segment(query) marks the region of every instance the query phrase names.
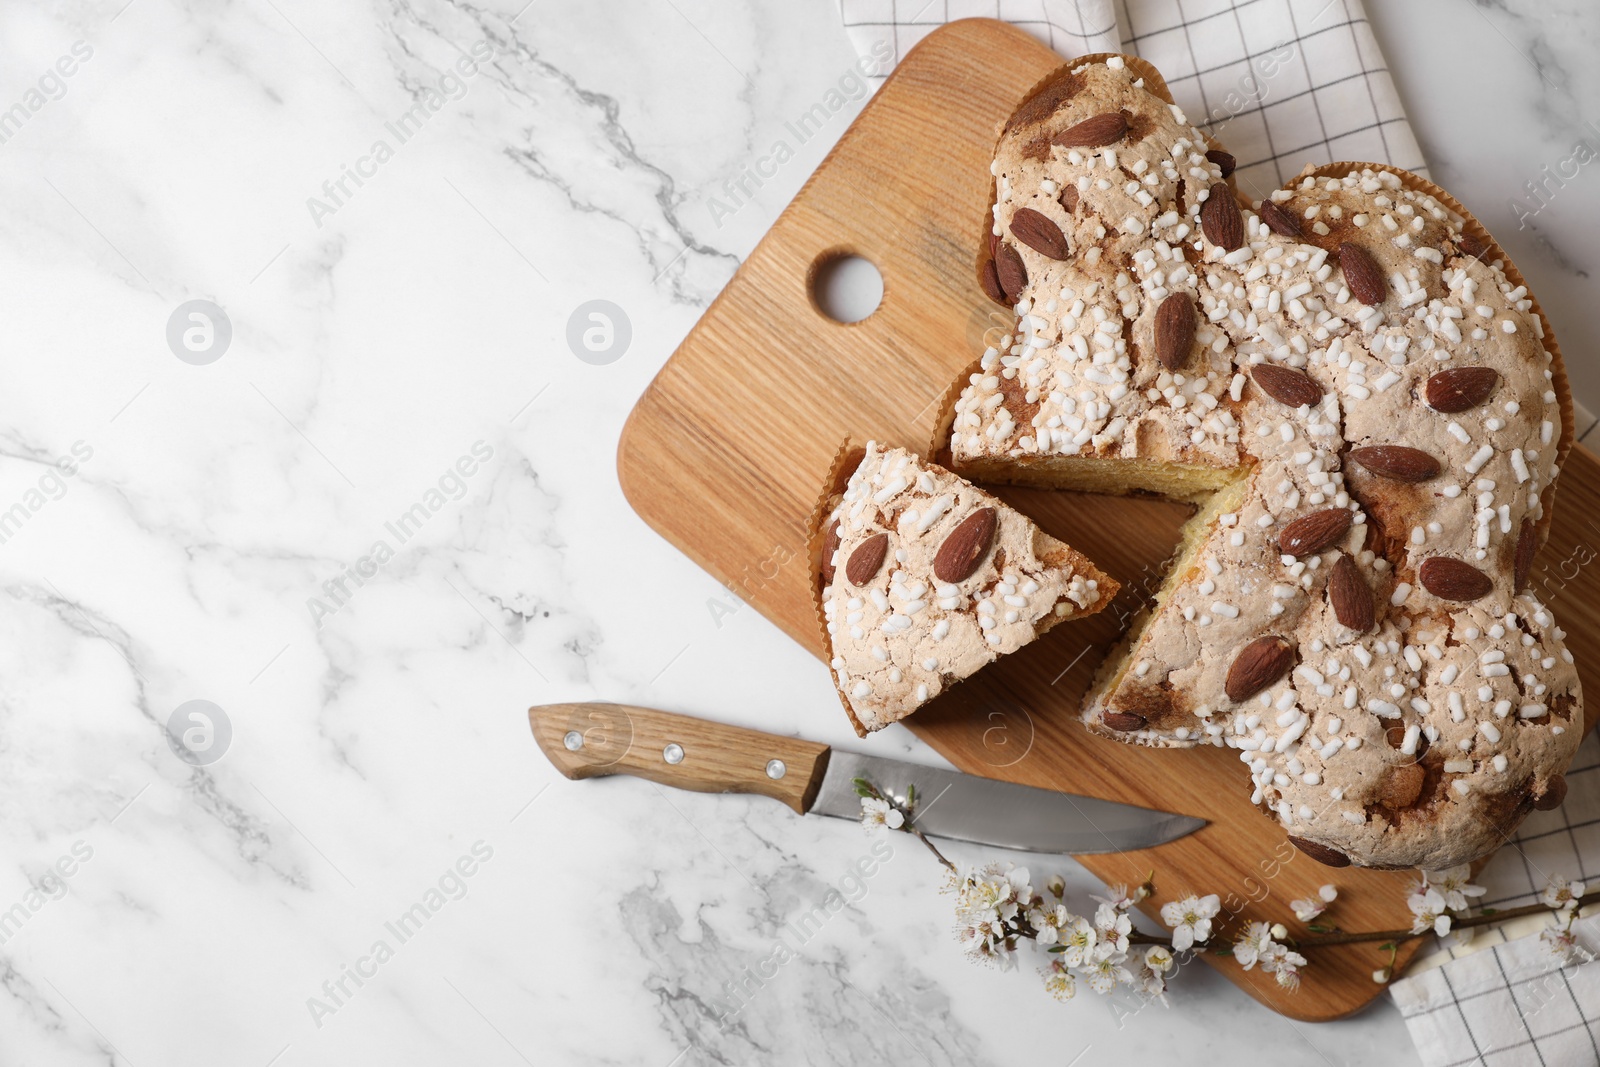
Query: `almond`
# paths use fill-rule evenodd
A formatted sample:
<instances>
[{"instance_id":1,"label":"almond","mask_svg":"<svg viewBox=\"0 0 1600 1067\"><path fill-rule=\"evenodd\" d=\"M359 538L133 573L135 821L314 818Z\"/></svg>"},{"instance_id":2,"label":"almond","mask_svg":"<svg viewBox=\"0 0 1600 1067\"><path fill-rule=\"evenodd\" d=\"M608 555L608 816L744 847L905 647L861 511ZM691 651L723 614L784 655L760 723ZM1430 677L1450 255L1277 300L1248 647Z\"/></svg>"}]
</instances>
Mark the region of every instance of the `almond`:
<instances>
[{"instance_id":1,"label":"almond","mask_svg":"<svg viewBox=\"0 0 1600 1067\"><path fill-rule=\"evenodd\" d=\"M1220 169L1222 178L1226 179L1236 170L1236 159L1232 154L1220 149L1210 149L1205 154L1206 158L1217 165Z\"/></svg>"},{"instance_id":2,"label":"almond","mask_svg":"<svg viewBox=\"0 0 1600 1067\"><path fill-rule=\"evenodd\" d=\"M1228 671L1225 681L1225 692L1231 701L1242 702L1270 685L1288 671L1294 659L1294 648L1285 638L1274 635L1266 635L1253 640L1240 650Z\"/></svg>"},{"instance_id":3,"label":"almond","mask_svg":"<svg viewBox=\"0 0 1600 1067\"><path fill-rule=\"evenodd\" d=\"M998 281L1008 304L1016 304L1028 283L1028 273L1020 255L1014 247L1001 242L996 249L994 262Z\"/></svg>"},{"instance_id":4,"label":"almond","mask_svg":"<svg viewBox=\"0 0 1600 1067\"><path fill-rule=\"evenodd\" d=\"M1058 198L1061 207L1069 214L1075 211L1080 199L1080 194L1075 184L1069 184L1063 188Z\"/></svg>"},{"instance_id":5,"label":"almond","mask_svg":"<svg viewBox=\"0 0 1600 1067\"><path fill-rule=\"evenodd\" d=\"M1378 445L1352 449L1349 453L1350 458L1372 473L1392 480L1415 483L1431 479L1440 472L1440 464L1434 457L1418 449L1407 446L1391 445Z\"/></svg>"},{"instance_id":6,"label":"almond","mask_svg":"<svg viewBox=\"0 0 1600 1067\"><path fill-rule=\"evenodd\" d=\"M1377 802L1391 810L1402 810L1413 806L1420 796L1426 776L1424 768L1415 762L1390 768L1381 785Z\"/></svg>"},{"instance_id":7,"label":"almond","mask_svg":"<svg viewBox=\"0 0 1600 1067\"><path fill-rule=\"evenodd\" d=\"M1439 413L1456 413L1466 411L1483 403L1493 391L1499 380L1498 372L1488 367L1476 366L1457 366L1438 372L1426 380L1423 394L1429 406Z\"/></svg>"},{"instance_id":8,"label":"almond","mask_svg":"<svg viewBox=\"0 0 1600 1067\"><path fill-rule=\"evenodd\" d=\"M1185 292L1176 292L1167 296L1158 308L1155 320L1155 343L1157 359L1171 372L1180 369L1189 359L1196 332L1196 313L1192 296Z\"/></svg>"},{"instance_id":9,"label":"almond","mask_svg":"<svg viewBox=\"0 0 1600 1067\"><path fill-rule=\"evenodd\" d=\"M1208 198L1201 207L1201 221L1204 234L1212 243L1228 251L1238 250L1244 244L1244 226L1241 211L1231 189L1224 182L1217 182L1211 188Z\"/></svg>"},{"instance_id":10,"label":"almond","mask_svg":"<svg viewBox=\"0 0 1600 1067\"><path fill-rule=\"evenodd\" d=\"M1350 866L1351 862L1349 857L1334 848L1290 835L1287 840L1297 849L1310 858L1328 866L1338 868Z\"/></svg>"},{"instance_id":11,"label":"almond","mask_svg":"<svg viewBox=\"0 0 1600 1067\"><path fill-rule=\"evenodd\" d=\"M1352 513L1346 508L1334 507L1310 513L1294 520L1282 529L1278 541L1280 552L1297 557L1302 557L1317 554L1334 545L1346 535L1352 524Z\"/></svg>"},{"instance_id":12,"label":"almond","mask_svg":"<svg viewBox=\"0 0 1600 1067\"><path fill-rule=\"evenodd\" d=\"M828 529L822 550L821 565L821 571L824 585L831 585L835 576L835 566L833 560L841 542L841 524L836 521Z\"/></svg>"},{"instance_id":13,"label":"almond","mask_svg":"<svg viewBox=\"0 0 1600 1067\"><path fill-rule=\"evenodd\" d=\"M1143 729L1147 724L1147 720L1142 716L1134 713L1107 711L1101 713L1102 724L1109 729L1121 732L1129 732Z\"/></svg>"},{"instance_id":14,"label":"almond","mask_svg":"<svg viewBox=\"0 0 1600 1067\"><path fill-rule=\"evenodd\" d=\"M1084 120L1055 135L1051 143L1064 148L1076 147L1095 148L1113 144L1123 139L1129 130L1126 113L1118 111L1100 114Z\"/></svg>"},{"instance_id":15,"label":"almond","mask_svg":"<svg viewBox=\"0 0 1600 1067\"><path fill-rule=\"evenodd\" d=\"M1489 250L1489 245L1482 240L1464 231L1456 241L1456 245L1461 252L1475 259L1481 259Z\"/></svg>"},{"instance_id":16,"label":"almond","mask_svg":"<svg viewBox=\"0 0 1600 1067\"><path fill-rule=\"evenodd\" d=\"M1282 236L1299 239L1302 235L1302 227L1298 217L1272 200L1268 199L1262 201L1258 209L1258 214L1261 219L1273 232Z\"/></svg>"},{"instance_id":17,"label":"almond","mask_svg":"<svg viewBox=\"0 0 1600 1067\"><path fill-rule=\"evenodd\" d=\"M1368 632L1375 624L1375 603L1371 588L1360 572L1351 556L1343 554L1332 568L1327 584L1327 595L1335 616L1340 624L1358 633Z\"/></svg>"},{"instance_id":18,"label":"almond","mask_svg":"<svg viewBox=\"0 0 1600 1067\"><path fill-rule=\"evenodd\" d=\"M1514 557L1514 578L1513 593L1518 594L1526 587L1538 547L1537 529L1531 520L1524 520L1521 527Z\"/></svg>"},{"instance_id":19,"label":"almond","mask_svg":"<svg viewBox=\"0 0 1600 1067\"><path fill-rule=\"evenodd\" d=\"M1387 290L1387 283L1377 262L1366 248L1349 241L1341 243L1338 254L1339 262L1347 286L1354 297L1363 304L1374 306L1383 303Z\"/></svg>"},{"instance_id":20,"label":"almond","mask_svg":"<svg viewBox=\"0 0 1600 1067\"><path fill-rule=\"evenodd\" d=\"M1558 774L1551 777L1546 784L1545 791L1533 799L1533 805L1537 810L1546 811L1555 809L1563 803L1567 790L1567 786L1563 775Z\"/></svg>"},{"instance_id":21,"label":"almond","mask_svg":"<svg viewBox=\"0 0 1600 1067\"><path fill-rule=\"evenodd\" d=\"M961 522L946 538L937 553L934 562L934 574L939 580L950 583L959 583L972 575L987 554L995 535L998 515L994 507L983 507L974 512Z\"/></svg>"},{"instance_id":22,"label":"almond","mask_svg":"<svg viewBox=\"0 0 1600 1067\"><path fill-rule=\"evenodd\" d=\"M887 554L888 542L888 534L881 532L865 540L851 553L846 564L846 577L851 584L859 587L865 585L873 579L881 568Z\"/></svg>"},{"instance_id":23,"label":"almond","mask_svg":"<svg viewBox=\"0 0 1600 1067\"><path fill-rule=\"evenodd\" d=\"M1068 256L1067 242L1059 226L1042 213L1030 208L1021 208L1014 213L1010 226L1011 233L1017 240L1050 259L1065 260Z\"/></svg>"},{"instance_id":24,"label":"almond","mask_svg":"<svg viewBox=\"0 0 1600 1067\"><path fill-rule=\"evenodd\" d=\"M1259 387L1271 397L1292 408L1320 404L1323 391L1315 382L1302 372L1272 364L1258 364L1251 369L1251 377Z\"/></svg>"},{"instance_id":25,"label":"almond","mask_svg":"<svg viewBox=\"0 0 1600 1067\"><path fill-rule=\"evenodd\" d=\"M1493 588L1492 579L1477 568L1461 560L1437 555L1424 560L1418 569L1418 579L1423 588L1440 599L1458 602L1468 602L1477 600L1491 592Z\"/></svg>"},{"instance_id":26,"label":"almond","mask_svg":"<svg viewBox=\"0 0 1600 1067\"><path fill-rule=\"evenodd\" d=\"M980 268L979 277L980 284L985 294L992 300L1003 305L1010 304L1000 283L994 259L986 259Z\"/></svg>"}]
</instances>

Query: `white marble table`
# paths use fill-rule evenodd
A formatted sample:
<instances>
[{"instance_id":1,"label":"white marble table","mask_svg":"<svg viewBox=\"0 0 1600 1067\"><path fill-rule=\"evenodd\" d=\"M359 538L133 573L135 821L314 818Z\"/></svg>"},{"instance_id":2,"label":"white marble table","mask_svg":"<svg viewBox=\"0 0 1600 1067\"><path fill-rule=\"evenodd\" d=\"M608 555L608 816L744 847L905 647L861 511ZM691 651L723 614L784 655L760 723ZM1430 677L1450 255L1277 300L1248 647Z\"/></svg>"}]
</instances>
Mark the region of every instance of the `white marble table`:
<instances>
[{"instance_id":1,"label":"white marble table","mask_svg":"<svg viewBox=\"0 0 1600 1067\"><path fill-rule=\"evenodd\" d=\"M729 190L854 61L830 4L649 0L501 5L115 1L0 11L0 110L5 388L0 393L0 566L7 602L0 628L0 1064L853 1063L1156 1062L1180 1050L1213 1063L1415 1063L1400 1017L1386 1004L1327 1027L1289 1024L1201 967L1180 977L1172 1005L1124 1023L1106 1001L1050 1002L1032 972L980 973L959 957L935 866L908 842L736 1015L724 1019L726 984L770 954L779 926L839 884L871 842L849 824L793 817L772 802L672 793L635 781L568 784L535 751L523 713L528 704L594 698L647 704L856 745L816 663L648 530L627 508L612 474L615 440L632 402L861 105L854 99L745 197ZM1594 344L1600 177L1584 167L1520 233L1506 201L1600 120L1600 78L1587 61L1600 21L1588 4L1374 3L1374 20L1436 173L1506 241L1556 321L1583 399L1600 411ZM613 363L583 362L567 344L569 316L596 298L624 309L632 340ZM229 726L191 766L165 741L168 718L190 700L212 701ZM192 299L224 308L232 338L181 314ZM937 763L906 731L875 738L874 749Z\"/></svg>"}]
</instances>

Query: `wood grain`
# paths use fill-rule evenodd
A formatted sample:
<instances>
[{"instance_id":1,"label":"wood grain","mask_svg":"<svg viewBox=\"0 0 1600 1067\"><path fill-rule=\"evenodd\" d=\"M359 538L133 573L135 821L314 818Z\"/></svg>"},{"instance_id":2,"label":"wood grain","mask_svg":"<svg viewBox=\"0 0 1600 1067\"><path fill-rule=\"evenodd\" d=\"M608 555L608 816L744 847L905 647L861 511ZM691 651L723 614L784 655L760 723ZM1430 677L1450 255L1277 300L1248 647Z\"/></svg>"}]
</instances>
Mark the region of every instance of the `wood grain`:
<instances>
[{"instance_id":1,"label":"wood grain","mask_svg":"<svg viewBox=\"0 0 1600 1067\"><path fill-rule=\"evenodd\" d=\"M571 780L625 773L676 788L700 792L757 794L779 800L799 814L807 813L821 784L830 748L825 745L630 705L591 703L540 705L529 709L530 725L538 744L557 769ZM776 778L768 770L774 759L784 764Z\"/></svg>"},{"instance_id":2,"label":"wood grain","mask_svg":"<svg viewBox=\"0 0 1600 1067\"><path fill-rule=\"evenodd\" d=\"M642 397L621 439L618 474L630 503L655 529L804 646L826 658L808 584L807 522L840 441L852 437L929 448L945 390L981 349L982 334L1010 319L982 295L975 276L979 229L990 196L989 162L1000 123L1060 59L1019 31L989 20L968 20L935 31L906 58L783 214ZM1144 852L1081 857L1106 882L1136 884L1155 871L1157 892L1145 910L1193 891L1223 895L1230 933L1248 919L1291 920L1289 903L1332 881L1342 893L1331 917L1348 930L1405 926L1408 873L1325 868L1287 847L1282 828L1250 806L1247 773L1231 750L1152 751L1092 737L1076 721L1077 706L1100 658L1159 580L1189 508L1160 501L986 486L1125 583L1111 610L1065 625L950 691L908 720L907 725L963 770L1207 818L1212 825L1184 839ZM1600 578L1590 564L1600 547L1600 461L1580 446L1562 473L1552 536L1536 563L1533 584L1566 629L1586 687L1600 693ZM1300 1020L1327 1021L1356 1011L1383 991L1369 976L1385 956L1373 945L1318 950L1298 994L1281 991L1269 976L1219 957L1201 957L1269 1007ZM807 280L818 262L846 250L873 260L885 277L883 304L859 324L841 325L824 317L810 298Z\"/></svg>"}]
</instances>

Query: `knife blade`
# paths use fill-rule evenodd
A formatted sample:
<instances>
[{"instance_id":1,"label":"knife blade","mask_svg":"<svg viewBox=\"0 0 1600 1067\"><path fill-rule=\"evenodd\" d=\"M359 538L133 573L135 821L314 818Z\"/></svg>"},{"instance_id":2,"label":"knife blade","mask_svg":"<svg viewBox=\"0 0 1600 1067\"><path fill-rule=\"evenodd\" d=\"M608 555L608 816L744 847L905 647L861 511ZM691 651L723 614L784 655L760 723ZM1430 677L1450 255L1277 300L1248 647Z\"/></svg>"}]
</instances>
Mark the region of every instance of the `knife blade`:
<instances>
[{"instance_id":1,"label":"knife blade","mask_svg":"<svg viewBox=\"0 0 1600 1067\"><path fill-rule=\"evenodd\" d=\"M784 802L799 814L819 814L858 821L862 810L853 780L863 777L886 794L903 801L910 786L916 786L915 826L928 835L1027 851L1074 854L1108 853L1149 848L1184 837L1207 824L1204 819L834 749L822 744L630 705L598 703L570 703L531 707L528 716L536 741L558 771L572 780L626 773L672 787L704 792L742 792L768 796Z\"/></svg>"}]
</instances>

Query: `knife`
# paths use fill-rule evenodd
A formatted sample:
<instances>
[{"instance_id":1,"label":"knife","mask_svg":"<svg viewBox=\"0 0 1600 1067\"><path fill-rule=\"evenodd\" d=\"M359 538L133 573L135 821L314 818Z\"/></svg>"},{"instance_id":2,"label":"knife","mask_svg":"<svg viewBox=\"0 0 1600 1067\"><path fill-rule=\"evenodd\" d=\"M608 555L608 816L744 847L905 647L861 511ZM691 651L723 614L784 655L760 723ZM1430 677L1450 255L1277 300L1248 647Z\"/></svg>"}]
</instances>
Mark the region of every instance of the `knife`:
<instances>
[{"instance_id":1,"label":"knife","mask_svg":"<svg viewBox=\"0 0 1600 1067\"><path fill-rule=\"evenodd\" d=\"M566 703L531 707L528 714L535 739L557 770L571 780L626 774L684 790L759 794L779 800L800 814L819 814L859 821L862 806L853 781L861 777L902 803L911 785L916 787L915 825L926 834L1025 851L1072 854L1108 853L1149 848L1181 838L1207 824L1203 819L834 749L826 745L635 706L603 703Z\"/></svg>"}]
</instances>

